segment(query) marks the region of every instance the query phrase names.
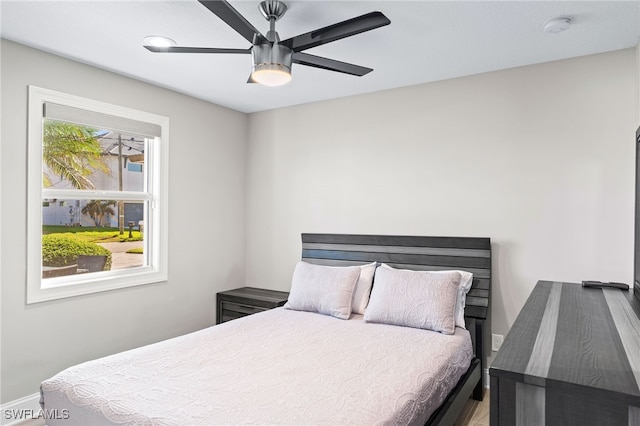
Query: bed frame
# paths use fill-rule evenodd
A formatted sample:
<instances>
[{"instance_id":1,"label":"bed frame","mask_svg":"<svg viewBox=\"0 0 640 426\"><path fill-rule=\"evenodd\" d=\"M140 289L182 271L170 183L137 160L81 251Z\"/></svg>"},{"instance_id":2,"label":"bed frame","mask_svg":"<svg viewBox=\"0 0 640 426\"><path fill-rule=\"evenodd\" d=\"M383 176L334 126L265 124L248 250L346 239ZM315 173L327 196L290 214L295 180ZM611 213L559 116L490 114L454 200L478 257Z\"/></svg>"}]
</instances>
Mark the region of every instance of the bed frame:
<instances>
[{"instance_id":1,"label":"bed frame","mask_svg":"<svg viewBox=\"0 0 640 426\"><path fill-rule=\"evenodd\" d=\"M487 367L487 361L490 337L491 244L489 238L368 235L322 234L302 233L302 260L310 263L333 266L361 265L375 261L399 268L418 270L446 270L451 269L464 270L474 274L472 287L466 298L465 315L466 326L471 335L475 356L469 369L445 401L428 420L427 425L453 425L470 397L476 400L482 400L485 383L484 371Z\"/></svg>"}]
</instances>

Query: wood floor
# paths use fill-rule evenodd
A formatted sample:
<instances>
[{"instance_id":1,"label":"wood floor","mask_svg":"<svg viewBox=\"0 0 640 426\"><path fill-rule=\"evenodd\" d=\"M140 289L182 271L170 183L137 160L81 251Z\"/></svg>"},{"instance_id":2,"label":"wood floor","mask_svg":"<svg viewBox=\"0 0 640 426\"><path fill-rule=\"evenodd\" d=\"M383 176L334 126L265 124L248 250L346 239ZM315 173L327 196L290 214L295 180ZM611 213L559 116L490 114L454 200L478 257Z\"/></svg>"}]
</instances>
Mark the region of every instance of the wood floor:
<instances>
[{"instance_id":1,"label":"wood floor","mask_svg":"<svg viewBox=\"0 0 640 426\"><path fill-rule=\"evenodd\" d=\"M489 426L490 421L489 420L489 394L488 390L485 390L483 401L477 401L470 399L465 406L460 416L456 421L455 426Z\"/></svg>"}]
</instances>

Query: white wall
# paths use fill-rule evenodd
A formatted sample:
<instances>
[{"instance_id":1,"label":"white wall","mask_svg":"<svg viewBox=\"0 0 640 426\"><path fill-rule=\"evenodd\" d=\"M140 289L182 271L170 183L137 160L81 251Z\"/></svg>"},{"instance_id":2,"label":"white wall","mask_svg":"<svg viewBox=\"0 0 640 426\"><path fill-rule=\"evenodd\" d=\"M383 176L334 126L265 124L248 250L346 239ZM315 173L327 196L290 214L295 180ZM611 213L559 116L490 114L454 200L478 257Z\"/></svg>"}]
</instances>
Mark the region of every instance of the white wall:
<instances>
[{"instance_id":1,"label":"white wall","mask_svg":"<svg viewBox=\"0 0 640 426\"><path fill-rule=\"evenodd\" d=\"M632 282L634 181L634 133L638 123L635 49L626 50L520 68L253 114L249 118L249 143L247 153L247 282L251 285L288 290L294 265L300 256L300 233L309 232L491 237L493 245L493 332L505 335L538 279L573 281L592 279Z\"/></svg>"},{"instance_id":2,"label":"white wall","mask_svg":"<svg viewBox=\"0 0 640 426\"><path fill-rule=\"evenodd\" d=\"M3 40L1 45L2 85L2 161L0 174L2 199L1 275L2 403L36 393L42 380L73 364L196 330L215 323L215 293L244 284L244 214L245 160L247 116L243 114L121 76L54 56ZM33 85L163 115L170 117L169 214L169 282L26 306L25 301L27 136L27 85Z\"/></svg>"}]
</instances>

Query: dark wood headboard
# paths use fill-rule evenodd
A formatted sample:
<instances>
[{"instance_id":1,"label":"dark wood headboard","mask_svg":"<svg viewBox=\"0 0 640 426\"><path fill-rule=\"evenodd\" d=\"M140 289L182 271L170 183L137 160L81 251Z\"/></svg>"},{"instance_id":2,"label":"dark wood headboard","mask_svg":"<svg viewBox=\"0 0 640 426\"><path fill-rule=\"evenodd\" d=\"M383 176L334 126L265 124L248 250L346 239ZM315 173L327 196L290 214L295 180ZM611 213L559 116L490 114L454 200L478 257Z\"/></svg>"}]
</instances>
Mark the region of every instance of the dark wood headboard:
<instances>
[{"instance_id":1,"label":"dark wood headboard","mask_svg":"<svg viewBox=\"0 0 640 426\"><path fill-rule=\"evenodd\" d=\"M384 235L317 234L303 233L302 238L302 260L311 263L335 266L361 265L375 261L399 268L418 270L447 270L452 269L468 271L474 274L472 287L466 298L465 323L472 337L476 358L480 359L483 373L487 365L491 328L490 324L491 266L491 244L489 238L457 237L392 236Z\"/></svg>"}]
</instances>

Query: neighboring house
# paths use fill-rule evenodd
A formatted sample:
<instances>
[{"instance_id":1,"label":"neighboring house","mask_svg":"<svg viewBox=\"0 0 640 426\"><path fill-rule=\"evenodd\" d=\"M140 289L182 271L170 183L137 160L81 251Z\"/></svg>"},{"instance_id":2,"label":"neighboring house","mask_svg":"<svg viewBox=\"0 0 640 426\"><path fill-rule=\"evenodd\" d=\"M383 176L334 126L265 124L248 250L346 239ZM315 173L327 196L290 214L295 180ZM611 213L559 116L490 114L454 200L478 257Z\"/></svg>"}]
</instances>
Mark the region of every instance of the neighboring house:
<instances>
[{"instance_id":1,"label":"neighboring house","mask_svg":"<svg viewBox=\"0 0 640 426\"><path fill-rule=\"evenodd\" d=\"M103 157L109 169L109 173L97 172L89 177L96 189L113 190L119 190L119 163L122 162L122 190L142 190L144 183L144 176L142 172L144 165L144 139L128 135L124 135L109 131L100 131L99 139L103 153ZM94 219L81 211L90 200L52 199L43 201L43 225L56 225L92 227L96 226ZM136 226L143 220L143 204L127 202L124 205L124 226L127 227L129 222L134 222ZM113 215L107 213L102 219L102 226L118 227L118 209L115 205ZM52 181L52 187L59 189L74 189L66 179L55 180L55 176L48 173ZM119 144L122 144L122 158L120 161L119 150Z\"/></svg>"}]
</instances>

